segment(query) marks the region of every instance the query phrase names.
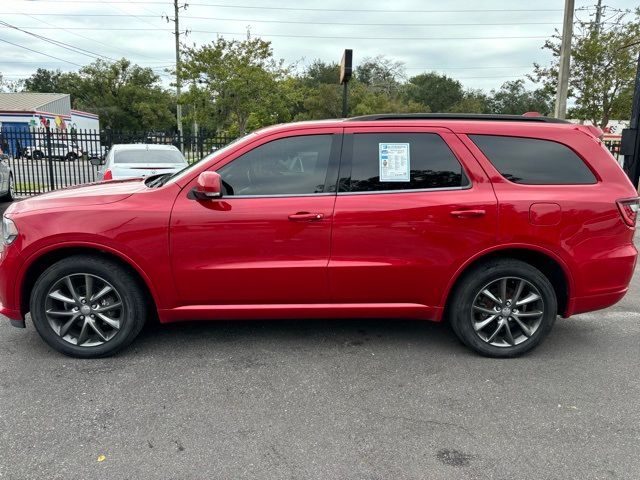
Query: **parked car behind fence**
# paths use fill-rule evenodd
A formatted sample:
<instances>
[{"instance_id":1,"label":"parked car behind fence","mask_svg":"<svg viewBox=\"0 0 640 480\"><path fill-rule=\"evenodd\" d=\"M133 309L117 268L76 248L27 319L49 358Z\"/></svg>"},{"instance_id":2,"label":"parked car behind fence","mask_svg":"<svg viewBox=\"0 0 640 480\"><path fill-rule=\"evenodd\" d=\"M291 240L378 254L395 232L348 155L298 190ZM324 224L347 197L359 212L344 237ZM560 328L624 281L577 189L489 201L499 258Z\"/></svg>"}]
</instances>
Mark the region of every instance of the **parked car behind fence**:
<instances>
[{"instance_id":1,"label":"parked car behind fence","mask_svg":"<svg viewBox=\"0 0 640 480\"><path fill-rule=\"evenodd\" d=\"M0 127L0 136L10 155L10 162L14 178L15 196L24 197L75 185L93 182L99 179L99 166L96 161L104 159L114 144L158 144L180 148L188 163L192 163L207 155L212 148L220 148L230 142L233 138L204 131L200 131L198 135L186 135L182 138L175 133L147 132L138 133L134 132L91 131L87 130L58 132L39 128L19 129L8 127ZM48 150L48 141L51 141L51 156Z\"/></svg>"}]
</instances>

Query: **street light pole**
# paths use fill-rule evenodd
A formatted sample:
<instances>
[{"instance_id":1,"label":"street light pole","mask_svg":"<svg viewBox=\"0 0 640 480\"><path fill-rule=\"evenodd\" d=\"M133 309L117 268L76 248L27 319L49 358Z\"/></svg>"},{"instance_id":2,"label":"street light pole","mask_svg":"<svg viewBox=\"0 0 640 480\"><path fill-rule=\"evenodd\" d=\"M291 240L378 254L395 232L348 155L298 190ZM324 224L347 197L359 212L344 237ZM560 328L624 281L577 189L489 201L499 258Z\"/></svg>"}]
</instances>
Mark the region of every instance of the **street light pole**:
<instances>
[{"instance_id":1,"label":"street light pole","mask_svg":"<svg viewBox=\"0 0 640 480\"><path fill-rule=\"evenodd\" d=\"M566 111L570 70L571 48L571 44L573 32L573 22L575 6L575 0L565 0L564 19L560 56L558 82L554 114L555 118L566 118Z\"/></svg>"}]
</instances>

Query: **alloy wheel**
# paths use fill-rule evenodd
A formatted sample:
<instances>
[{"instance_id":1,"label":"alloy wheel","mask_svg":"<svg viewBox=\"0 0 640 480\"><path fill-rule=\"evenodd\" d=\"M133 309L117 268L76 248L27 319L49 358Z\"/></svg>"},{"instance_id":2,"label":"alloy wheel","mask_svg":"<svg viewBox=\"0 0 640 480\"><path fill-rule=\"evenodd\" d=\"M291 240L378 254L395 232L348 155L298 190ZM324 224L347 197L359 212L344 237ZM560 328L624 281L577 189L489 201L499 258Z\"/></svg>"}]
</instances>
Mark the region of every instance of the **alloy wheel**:
<instances>
[{"instance_id":1,"label":"alloy wheel","mask_svg":"<svg viewBox=\"0 0 640 480\"><path fill-rule=\"evenodd\" d=\"M472 304L471 319L473 328L477 336L486 343L498 347L513 347L526 341L535 334L542 322L545 312L545 308L541 293L533 284L523 278L515 277L504 277L493 281L483 287L476 295Z\"/></svg>"},{"instance_id":2,"label":"alloy wheel","mask_svg":"<svg viewBox=\"0 0 640 480\"><path fill-rule=\"evenodd\" d=\"M92 347L104 344L114 338L122 327L122 323L126 313L122 298L113 285L97 275L85 273L79 273L66 276L54 283L47 293L45 311L47 321L56 334L65 341L75 346Z\"/></svg>"}]
</instances>

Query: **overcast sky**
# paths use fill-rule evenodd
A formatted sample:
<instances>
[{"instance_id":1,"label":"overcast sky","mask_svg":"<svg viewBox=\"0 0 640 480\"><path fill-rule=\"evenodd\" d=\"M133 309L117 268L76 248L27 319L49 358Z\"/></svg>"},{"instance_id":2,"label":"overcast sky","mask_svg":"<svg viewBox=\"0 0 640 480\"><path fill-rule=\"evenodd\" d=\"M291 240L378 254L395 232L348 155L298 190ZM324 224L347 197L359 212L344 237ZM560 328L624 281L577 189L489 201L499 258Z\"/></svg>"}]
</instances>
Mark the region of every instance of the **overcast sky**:
<instances>
[{"instance_id":1,"label":"overcast sky","mask_svg":"<svg viewBox=\"0 0 640 480\"><path fill-rule=\"evenodd\" d=\"M522 77L530 71L532 62L548 63L551 56L540 48L545 39L562 26L564 0L350 0L287 0L275 2L271 0L192 0L186 10L181 10L180 31L189 33L182 42L200 45L212 41L217 35L243 39L249 26L251 34L272 41L274 56L302 69L316 58L338 62L345 48L353 48L355 66L366 57L381 55L403 62L408 76L435 70L459 79L465 87L488 89L497 88L504 82ZM175 63L173 24L163 19L163 15L173 16L173 0L0 0L0 20L29 32L83 49L83 53L74 52L4 25L0 25L0 72L9 81L25 77L39 67L69 71L94 60L99 55L113 59L125 57L138 64L154 68L168 86L171 77L162 71ZM594 0L576 0L577 14L583 20L593 11ZM631 9L638 5L638 0L604 0L612 8Z\"/></svg>"}]
</instances>

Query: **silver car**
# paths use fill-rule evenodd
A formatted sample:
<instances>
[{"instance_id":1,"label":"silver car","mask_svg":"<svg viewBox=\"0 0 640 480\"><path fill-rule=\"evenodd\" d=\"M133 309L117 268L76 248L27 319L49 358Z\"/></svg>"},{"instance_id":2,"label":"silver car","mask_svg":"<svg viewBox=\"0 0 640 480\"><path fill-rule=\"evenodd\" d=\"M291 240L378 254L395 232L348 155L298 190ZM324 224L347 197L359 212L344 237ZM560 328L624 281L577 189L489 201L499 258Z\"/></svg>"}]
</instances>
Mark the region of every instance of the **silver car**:
<instances>
[{"instance_id":1,"label":"silver car","mask_svg":"<svg viewBox=\"0 0 640 480\"><path fill-rule=\"evenodd\" d=\"M181 152L175 147L171 145L143 144L118 144L112 146L104 160L96 159L90 160L93 165L100 165L98 172L98 178L102 180L135 178L167 173L172 173L185 168L188 164Z\"/></svg>"},{"instance_id":2,"label":"silver car","mask_svg":"<svg viewBox=\"0 0 640 480\"><path fill-rule=\"evenodd\" d=\"M9 202L13 200L15 196L15 186L13 174L9 163L10 157L6 154L0 154L0 202Z\"/></svg>"}]
</instances>

